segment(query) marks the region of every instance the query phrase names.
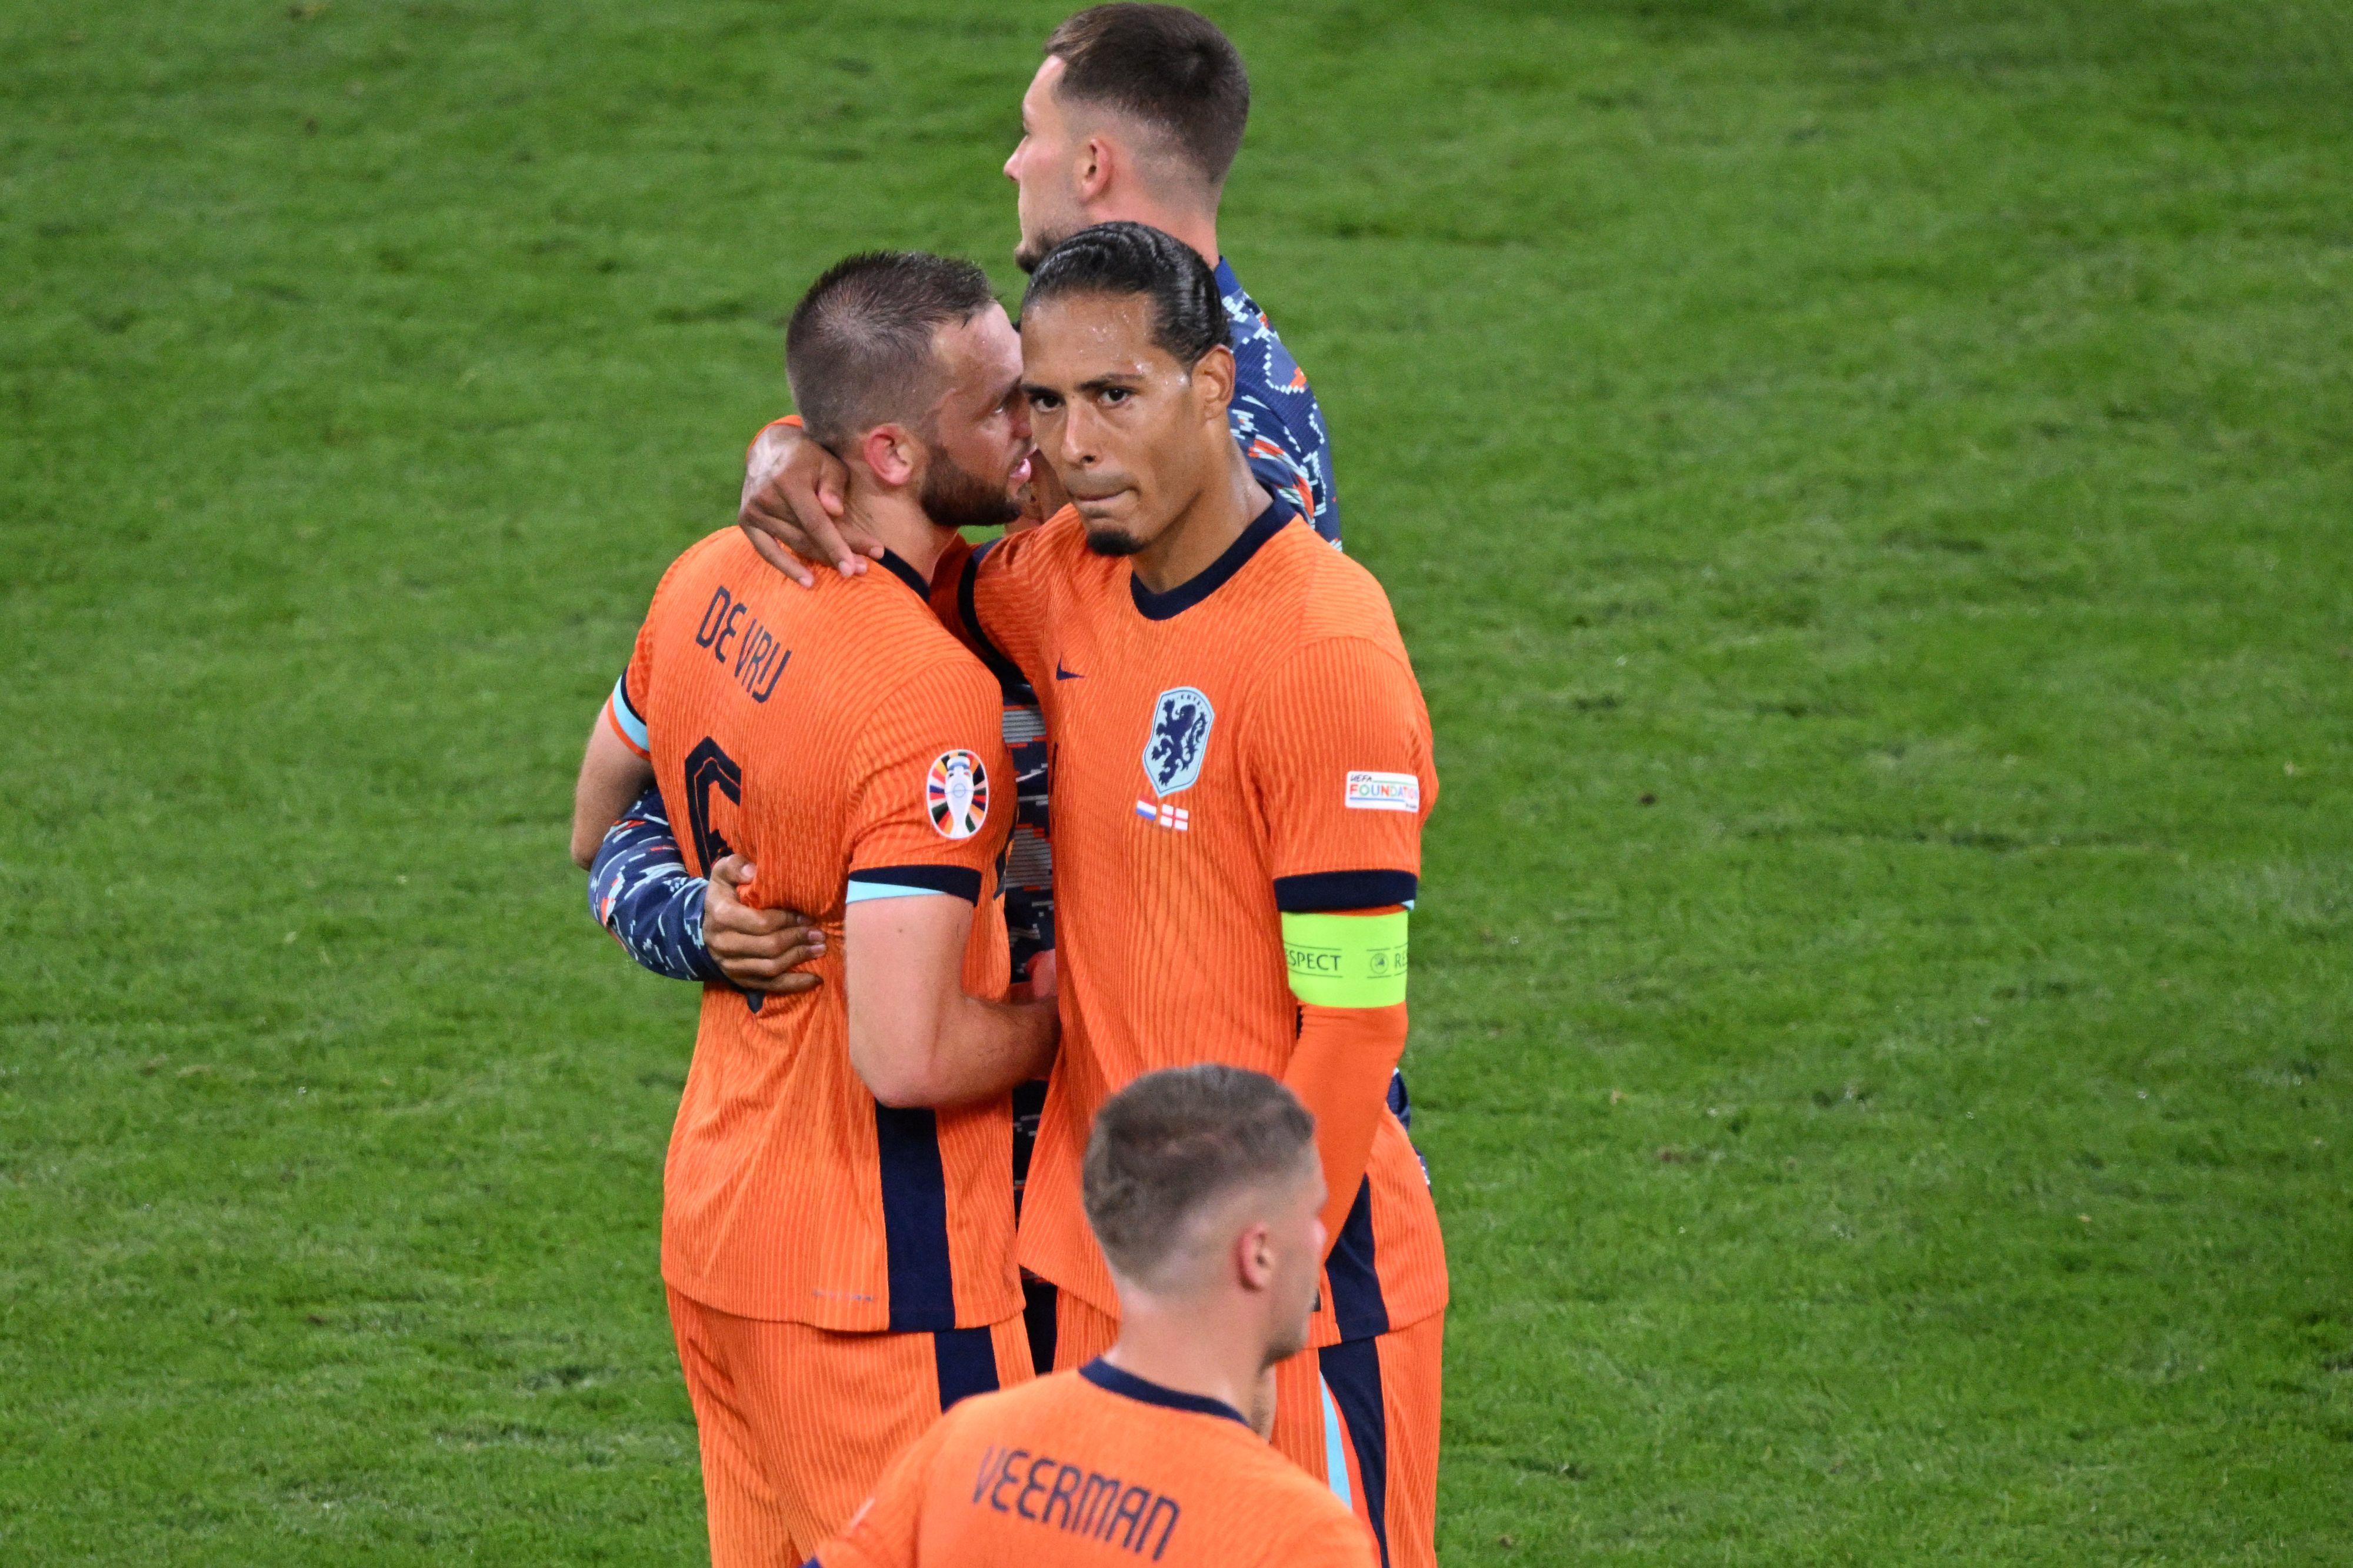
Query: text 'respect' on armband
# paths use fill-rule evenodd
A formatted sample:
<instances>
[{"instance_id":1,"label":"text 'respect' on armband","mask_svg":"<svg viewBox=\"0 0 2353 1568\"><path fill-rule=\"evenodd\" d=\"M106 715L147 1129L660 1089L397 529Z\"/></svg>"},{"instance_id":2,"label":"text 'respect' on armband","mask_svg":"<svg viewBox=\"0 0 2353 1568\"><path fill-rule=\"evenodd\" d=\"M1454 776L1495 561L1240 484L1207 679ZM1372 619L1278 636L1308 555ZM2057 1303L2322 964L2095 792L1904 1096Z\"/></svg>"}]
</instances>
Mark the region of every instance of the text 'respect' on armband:
<instances>
[{"instance_id":1,"label":"text 'respect' on armband","mask_svg":"<svg viewBox=\"0 0 2353 1568\"><path fill-rule=\"evenodd\" d=\"M1387 1007L1406 1001L1409 963L1409 915L1401 910L1380 914L1283 913L1282 922L1291 988L1299 1001L1313 1005L1357 1008Z\"/></svg>"}]
</instances>

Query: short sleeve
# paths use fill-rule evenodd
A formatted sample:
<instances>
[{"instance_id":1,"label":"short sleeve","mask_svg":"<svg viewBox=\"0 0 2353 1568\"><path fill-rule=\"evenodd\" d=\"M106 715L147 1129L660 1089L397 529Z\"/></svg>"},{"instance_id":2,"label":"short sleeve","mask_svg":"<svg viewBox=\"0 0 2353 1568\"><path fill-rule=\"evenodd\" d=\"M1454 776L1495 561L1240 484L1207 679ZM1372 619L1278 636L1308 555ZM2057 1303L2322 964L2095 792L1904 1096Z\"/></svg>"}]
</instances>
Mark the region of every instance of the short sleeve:
<instances>
[{"instance_id":1,"label":"short sleeve","mask_svg":"<svg viewBox=\"0 0 2353 1568\"><path fill-rule=\"evenodd\" d=\"M935 1423L887 1468L872 1495L837 1536L818 1548L810 1561L826 1568L915 1568L923 1500L938 1453L954 1425L946 1419Z\"/></svg>"},{"instance_id":2,"label":"short sleeve","mask_svg":"<svg viewBox=\"0 0 2353 1568\"><path fill-rule=\"evenodd\" d=\"M1345 637L1316 640L1287 658L1255 703L1249 767L1269 837L1277 904L1286 913L1353 910L1413 902L1418 889L1421 827L1438 790L1426 707L1402 650L1372 638Z\"/></svg>"},{"instance_id":3,"label":"short sleeve","mask_svg":"<svg viewBox=\"0 0 2353 1568\"><path fill-rule=\"evenodd\" d=\"M1368 1527L1353 1514L1335 1507L1315 1510L1314 1518L1303 1527L1281 1537L1271 1550L1259 1561L1267 1568L1378 1568L1378 1547ZM835 1568L828 1558L828 1568Z\"/></svg>"},{"instance_id":4,"label":"short sleeve","mask_svg":"<svg viewBox=\"0 0 2353 1568\"><path fill-rule=\"evenodd\" d=\"M1001 700L996 681L978 665L957 655L914 672L866 714L852 768L856 781L848 826L849 901L932 892L952 893L976 904L995 891L988 883L1018 809L1015 784L1002 738Z\"/></svg>"}]
</instances>

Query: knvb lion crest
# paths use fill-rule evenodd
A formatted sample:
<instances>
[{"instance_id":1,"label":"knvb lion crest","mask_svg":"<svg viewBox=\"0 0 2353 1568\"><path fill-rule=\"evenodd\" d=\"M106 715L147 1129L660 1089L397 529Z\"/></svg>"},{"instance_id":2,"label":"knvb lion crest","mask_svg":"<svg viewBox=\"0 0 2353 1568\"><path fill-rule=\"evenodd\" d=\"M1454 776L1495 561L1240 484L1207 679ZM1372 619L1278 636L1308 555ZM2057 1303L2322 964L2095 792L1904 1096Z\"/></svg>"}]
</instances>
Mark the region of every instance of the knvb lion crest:
<instances>
[{"instance_id":1,"label":"knvb lion crest","mask_svg":"<svg viewBox=\"0 0 2353 1568\"><path fill-rule=\"evenodd\" d=\"M1190 787L1198 778L1215 714L1208 699L1197 689L1182 687L1166 690L1158 696L1149 738L1143 756L1144 767L1156 795L1165 797Z\"/></svg>"}]
</instances>

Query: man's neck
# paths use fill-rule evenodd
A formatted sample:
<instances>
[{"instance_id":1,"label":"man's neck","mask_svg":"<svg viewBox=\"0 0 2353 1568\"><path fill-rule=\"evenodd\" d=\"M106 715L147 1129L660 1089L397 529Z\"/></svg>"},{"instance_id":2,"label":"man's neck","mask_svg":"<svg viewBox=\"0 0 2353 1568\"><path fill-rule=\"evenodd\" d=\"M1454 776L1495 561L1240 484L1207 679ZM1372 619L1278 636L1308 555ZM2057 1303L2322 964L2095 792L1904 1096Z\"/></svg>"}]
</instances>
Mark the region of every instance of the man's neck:
<instances>
[{"instance_id":1,"label":"man's neck","mask_svg":"<svg viewBox=\"0 0 2353 1568\"><path fill-rule=\"evenodd\" d=\"M929 582L954 531L936 526L908 491L881 491L866 474L854 472L846 500L843 522L854 522Z\"/></svg>"},{"instance_id":2,"label":"man's neck","mask_svg":"<svg viewBox=\"0 0 2353 1568\"><path fill-rule=\"evenodd\" d=\"M1130 559L1134 574L1147 591L1161 595L1180 586L1213 565L1272 501L1230 441L1221 443L1226 462L1214 479L1150 544Z\"/></svg>"},{"instance_id":3,"label":"man's neck","mask_svg":"<svg viewBox=\"0 0 2353 1568\"><path fill-rule=\"evenodd\" d=\"M1214 207L1205 213L1193 207L1175 207L1136 197L1123 196L1101 203L1100 210L1091 215L1093 223L1132 221L1157 228L1193 247L1214 271L1221 258L1217 230L1217 214Z\"/></svg>"},{"instance_id":4,"label":"man's neck","mask_svg":"<svg viewBox=\"0 0 2353 1568\"><path fill-rule=\"evenodd\" d=\"M1218 1400L1249 1418L1265 1365L1264 1348L1242 1324L1221 1324L1192 1305L1145 1303L1123 1294L1119 1336L1103 1359L1123 1371L1171 1390Z\"/></svg>"}]
</instances>

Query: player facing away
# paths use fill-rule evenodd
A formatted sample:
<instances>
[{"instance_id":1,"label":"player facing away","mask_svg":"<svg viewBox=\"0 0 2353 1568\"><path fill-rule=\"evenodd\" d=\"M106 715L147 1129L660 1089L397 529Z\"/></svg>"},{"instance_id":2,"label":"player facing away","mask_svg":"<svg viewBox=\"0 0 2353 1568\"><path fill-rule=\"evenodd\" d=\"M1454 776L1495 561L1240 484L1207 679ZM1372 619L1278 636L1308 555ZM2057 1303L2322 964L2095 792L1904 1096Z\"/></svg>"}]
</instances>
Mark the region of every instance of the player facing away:
<instances>
[{"instance_id":1,"label":"player facing away","mask_svg":"<svg viewBox=\"0 0 2353 1568\"><path fill-rule=\"evenodd\" d=\"M1408 911L1417 894L1422 824L1437 795L1428 715L1384 592L1258 483L1227 432L1235 372L1216 280L1197 252L1159 230L1124 222L1081 230L1039 261L1023 302L1023 379L1039 449L1075 503L1042 526L972 552L934 597L993 664L1015 666L1038 690L1053 748L1052 813L1063 1038L1042 1114L1019 1229L1022 1266L1058 1287L1056 1365L1079 1365L1113 1341L1119 1300L1081 1207L1080 1160L1094 1116L1110 1095L1147 1071L1208 1058L1281 1077L1315 1115L1332 1241L1310 1354L1279 1372L1275 1445L1357 1507L1394 1564L1431 1562L1446 1263L1425 1173L1385 1094L1407 1036Z\"/></svg>"},{"instance_id":2,"label":"player facing away","mask_svg":"<svg viewBox=\"0 0 2353 1568\"><path fill-rule=\"evenodd\" d=\"M1265 1374L1304 1345L1324 1240L1319 1215L1325 1194L1311 1116L1283 1085L1251 1070L1203 1064L1145 1074L1103 1103L1084 1155L1084 1205L1120 1299L1119 1336L1099 1357L1078 1368L960 1404L893 1465L856 1521L815 1556L821 1568L1059 1568L1152 1562L1175 1568L1371 1568L1376 1552L1365 1528L1335 1497L1262 1442L1246 1414L1262 1403Z\"/></svg>"},{"instance_id":3,"label":"player facing away","mask_svg":"<svg viewBox=\"0 0 2353 1568\"><path fill-rule=\"evenodd\" d=\"M848 1517L892 1457L959 1397L1028 1378L1031 1370L1013 1252L1009 1089L1050 1063L1056 1029L1052 1002L1005 1003L1005 927L992 902L1012 811L996 680L941 625L924 600L930 571L956 525L1003 522L1029 447L1014 331L977 267L925 255L857 256L826 273L797 308L786 332L787 368L809 424L849 458L852 512L887 546L878 573L795 588L731 528L689 549L667 572L585 760L573 843L580 858L650 774L699 870L738 850L758 864L760 893L813 914L824 933L816 989L766 995L709 985L666 1166L661 1261L680 1355L697 1418L714 1564L794 1563Z\"/></svg>"}]
</instances>

